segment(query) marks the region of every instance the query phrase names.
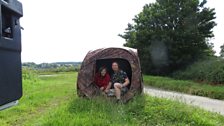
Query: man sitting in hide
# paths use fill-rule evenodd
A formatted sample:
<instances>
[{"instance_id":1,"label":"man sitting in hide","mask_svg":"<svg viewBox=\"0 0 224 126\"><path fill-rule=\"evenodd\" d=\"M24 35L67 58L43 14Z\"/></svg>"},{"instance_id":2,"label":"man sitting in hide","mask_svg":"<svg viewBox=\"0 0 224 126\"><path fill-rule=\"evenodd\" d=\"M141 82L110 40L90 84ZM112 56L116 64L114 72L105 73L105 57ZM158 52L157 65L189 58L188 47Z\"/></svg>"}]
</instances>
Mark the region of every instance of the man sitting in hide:
<instances>
[{"instance_id":1,"label":"man sitting in hide","mask_svg":"<svg viewBox=\"0 0 224 126\"><path fill-rule=\"evenodd\" d=\"M127 93L128 89L128 87L127 87L130 83L129 79L126 72L125 72L119 68L119 64L117 62L113 62L112 64L112 68L114 73L111 76L111 78L108 86L106 90L104 91L107 92L109 95L111 92L111 87L114 88L116 98L117 98L116 102L120 102L121 101L120 98L121 100L121 95L125 95L123 94Z\"/></svg>"}]
</instances>

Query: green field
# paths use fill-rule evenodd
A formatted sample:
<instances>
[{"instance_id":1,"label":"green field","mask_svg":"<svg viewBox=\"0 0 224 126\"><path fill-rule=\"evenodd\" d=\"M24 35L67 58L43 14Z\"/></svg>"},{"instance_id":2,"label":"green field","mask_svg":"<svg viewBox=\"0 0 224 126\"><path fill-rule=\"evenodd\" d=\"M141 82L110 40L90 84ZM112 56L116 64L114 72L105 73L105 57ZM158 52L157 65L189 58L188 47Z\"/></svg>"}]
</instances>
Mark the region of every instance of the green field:
<instances>
[{"instance_id":1,"label":"green field","mask_svg":"<svg viewBox=\"0 0 224 126\"><path fill-rule=\"evenodd\" d=\"M67 126L80 126L85 125L90 126L94 125L97 126L118 125L125 126L134 125L169 126L173 125L184 126L188 125L191 126L224 126L224 117L220 115L204 111L204 110L186 105L182 103L174 102L169 100L156 98L145 95L137 96L127 104L117 104L109 100L102 97L98 97L94 99L86 99L78 98L76 94L76 84L77 73L58 73L51 76L41 76L30 73L23 74L23 81L24 93L19 105L0 112L0 126L60 126L62 125Z\"/></svg>"},{"instance_id":2,"label":"green field","mask_svg":"<svg viewBox=\"0 0 224 126\"><path fill-rule=\"evenodd\" d=\"M177 80L170 78L166 77L152 76L145 75L144 78L144 84L150 86L152 86L158 88L180 92L184 92L184 93L196 95L208 97L216 99L220 99L223 100L224 98L224 85L212 85L204 83L197 83L192 81L184 80Z\"/></svg>"}]
</instances>

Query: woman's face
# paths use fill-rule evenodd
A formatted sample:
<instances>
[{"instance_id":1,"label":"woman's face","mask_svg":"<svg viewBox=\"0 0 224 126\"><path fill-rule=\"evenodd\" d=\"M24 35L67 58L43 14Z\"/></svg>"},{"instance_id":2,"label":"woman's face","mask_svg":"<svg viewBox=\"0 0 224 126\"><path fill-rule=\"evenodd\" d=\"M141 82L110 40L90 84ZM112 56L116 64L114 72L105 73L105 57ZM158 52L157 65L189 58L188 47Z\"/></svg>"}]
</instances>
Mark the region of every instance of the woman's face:
<instances>
[{"instance_id":1,"label":"woman's face","mask_svg":"<svg viewBox=\"0 0 224 126\"><path fill-rule=\"evenodd\" d=\"M105 76L106 74L106 69L103 69L101 72L101 76Z\"/></svg>"}]
</instances>

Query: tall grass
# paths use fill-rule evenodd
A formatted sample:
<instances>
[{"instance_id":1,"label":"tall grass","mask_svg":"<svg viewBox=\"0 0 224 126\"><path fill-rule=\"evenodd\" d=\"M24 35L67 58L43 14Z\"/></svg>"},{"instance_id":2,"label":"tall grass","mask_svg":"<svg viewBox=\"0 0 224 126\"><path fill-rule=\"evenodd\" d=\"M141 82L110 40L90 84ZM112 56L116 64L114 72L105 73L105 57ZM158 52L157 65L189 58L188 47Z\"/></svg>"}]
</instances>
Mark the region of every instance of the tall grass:
<instances>
[{"instance_id":1,"label":"tall grass","mask_svg":"<svg viewBox=\"0 0 224 126\"><path fill-rule=\"evenodd\" d=\"M220 126L224 125L224 117L216 114L212 114L203 110L180 103L171 101L169 100L156 98L145 95L141 95L136 97L131 101L127 104L117 104L104 98L100 97L93 99L84 99L75 97L70 99L70 101L36 120L27 125L31 125L33 124L37 125L50 126L59 126L63 125L68 126L83 126L81 125L90 126L135 126L139 125L160 126L175 126L173 125L184 126L188 125L195 126Z\"/></svg>"}]
</instances>

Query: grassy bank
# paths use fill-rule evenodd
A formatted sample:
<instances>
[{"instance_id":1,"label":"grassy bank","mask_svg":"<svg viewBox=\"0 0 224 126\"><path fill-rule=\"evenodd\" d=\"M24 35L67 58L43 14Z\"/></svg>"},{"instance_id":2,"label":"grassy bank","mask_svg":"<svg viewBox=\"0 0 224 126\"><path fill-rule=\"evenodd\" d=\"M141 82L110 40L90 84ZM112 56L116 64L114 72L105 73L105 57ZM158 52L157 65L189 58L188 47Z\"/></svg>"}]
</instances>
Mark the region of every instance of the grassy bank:
<instances>
[{"instance_id":1,"label":"grassy bank","mask_svg":"<svg viewBox=\"0 0 224 126\"><path fill-rule=\"evenodd\" d=\"M170 78L166 77L148 76L144 76L144 84L147 85L155 87L160 88L167 90L170 90L180 92L184 92L184 93L196 95L208 97L216 99L220 99L223 100L224 98L224 86L217 86L206 84L198 83L191 81L181 80L177 80Z\"/></svg>"},{"instance_id":2,"label":"grassy bank","mask_svg":"<svg viewBox=\"0 0 224 126\"><path fill-rule=\"evenodd\" d=\"M60 73L55 76L42 76L36 75L28 76L24 81L24 95L18 106L5 110L0 112L0 122L1 126L19 125L32 126L59 126L63 125L67 126L96 125L134 125L164 125L168 126L175 125L184 126L188 125L195 126L214 126L212 125L220 126L224 125L224 117L214 113L207 112L203 110L180 103L164 99L156 98L144 95L135 97L132 101L124 105L115 103L104 98L100 97L93 99L86 99L78 98L76 94L75 85L77 73Z\"/></svg>"}]
</instances>

